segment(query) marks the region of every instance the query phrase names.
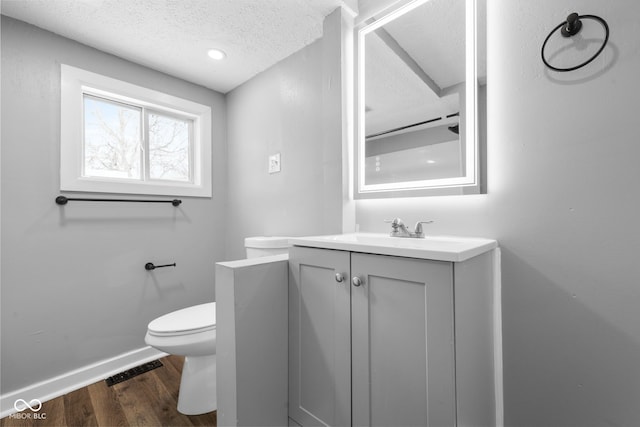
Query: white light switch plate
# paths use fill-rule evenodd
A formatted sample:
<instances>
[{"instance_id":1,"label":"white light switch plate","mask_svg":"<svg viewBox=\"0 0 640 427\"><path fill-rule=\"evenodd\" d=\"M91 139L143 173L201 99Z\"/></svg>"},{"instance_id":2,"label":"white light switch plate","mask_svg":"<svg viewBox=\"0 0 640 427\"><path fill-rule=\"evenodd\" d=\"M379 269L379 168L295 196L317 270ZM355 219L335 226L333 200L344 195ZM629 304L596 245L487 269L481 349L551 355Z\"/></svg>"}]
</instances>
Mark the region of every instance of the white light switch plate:
<instances>
[{"instance_id":1,"label":"white light switch plate","mask_svg":"<svg viewBox=\"0 0 640 427\"><path fill-rule=\"evenodd\" d=\"M268 171L270 174L277 173L281 171L281 166L280 153L276 153L276 154L269 156L269 160Z\"/></svg>"}]
</instances>

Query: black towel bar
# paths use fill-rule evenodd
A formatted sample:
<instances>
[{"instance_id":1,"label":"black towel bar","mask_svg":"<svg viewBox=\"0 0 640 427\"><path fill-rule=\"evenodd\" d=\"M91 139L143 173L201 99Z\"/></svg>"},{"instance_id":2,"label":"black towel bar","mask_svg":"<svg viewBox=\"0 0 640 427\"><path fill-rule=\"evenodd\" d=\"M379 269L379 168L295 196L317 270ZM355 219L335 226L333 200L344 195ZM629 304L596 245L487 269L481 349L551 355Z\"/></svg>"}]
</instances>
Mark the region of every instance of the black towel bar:
<instances>
[{"instance_id":1,"label":"black towel bar","mask_svg":"<svg viewBox=\"0 0 640 427\"><path fill-rule=\"evenodd\" d=\"M179 199L167 200L157 200L135 199L113 199L91 198L70 198L63 196L57 196L55 200L56 204L61 205L66 205L70 201L85 201L108 202L128 202L151 203L170 203L174 206L178 206L183 202Z\"/></svg>"}]
</instances>

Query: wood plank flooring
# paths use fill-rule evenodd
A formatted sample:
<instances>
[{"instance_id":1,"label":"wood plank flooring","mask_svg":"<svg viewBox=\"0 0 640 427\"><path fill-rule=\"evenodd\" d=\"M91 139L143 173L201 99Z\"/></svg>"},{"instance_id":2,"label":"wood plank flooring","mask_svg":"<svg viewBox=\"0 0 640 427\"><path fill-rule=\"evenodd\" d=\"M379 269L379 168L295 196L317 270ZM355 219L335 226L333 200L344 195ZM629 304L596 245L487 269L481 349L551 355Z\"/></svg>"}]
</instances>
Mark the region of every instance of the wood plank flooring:
<instances>
[{"instance_id":1,"label":"wood plank flooring","mask_svg":"<svg viewBox=\"0 0 640 427\"><path fill-rule=\"evenodd\" d=\"M171 355L160 360L164 366L145 373L123 382L109 387L102 381L44 403L41 410L36 414L46 419L17 419L6 417L0 420L0 427L125 427L129 426L170 427L181 427L200 426L215 427L217 423L216 412L195 416L187 416L177 412L177 403L181 372L184 358Z\"/></svg>"}]
</instances>

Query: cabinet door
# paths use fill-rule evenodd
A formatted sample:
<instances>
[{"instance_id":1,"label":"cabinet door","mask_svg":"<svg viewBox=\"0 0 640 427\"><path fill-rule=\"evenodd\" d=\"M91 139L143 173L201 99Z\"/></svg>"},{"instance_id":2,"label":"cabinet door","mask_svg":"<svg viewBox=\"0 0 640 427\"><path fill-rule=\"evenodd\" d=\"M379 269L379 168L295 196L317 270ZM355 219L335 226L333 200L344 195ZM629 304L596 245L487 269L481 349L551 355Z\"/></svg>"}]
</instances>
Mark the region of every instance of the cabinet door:
<instances>
[{"instance_id":1,"label":"cabinet door","mask_svg":"<svg viewBox=\"0 0 640 427\"><path fill-rule=\"evenodd\" d=\"M362 284L356 287L352 284L352 330L353 426L454 426L456 422L453 319L453 288L451 263L353 253L352 258L352 276L360 278Z\"/></svg>"},{"instance_id":2,"label":"cabinet door","mask_svg":"<svg viewBox=\"0 0 640 427\"><path fill-rule=\"evenodd\" d=\"M350 257L349 252L298 247L290 249L289 304L289 416L303 426L323 425L332 426L345 426L351 424L350 319Z\"/></svg>"}]
</instances>

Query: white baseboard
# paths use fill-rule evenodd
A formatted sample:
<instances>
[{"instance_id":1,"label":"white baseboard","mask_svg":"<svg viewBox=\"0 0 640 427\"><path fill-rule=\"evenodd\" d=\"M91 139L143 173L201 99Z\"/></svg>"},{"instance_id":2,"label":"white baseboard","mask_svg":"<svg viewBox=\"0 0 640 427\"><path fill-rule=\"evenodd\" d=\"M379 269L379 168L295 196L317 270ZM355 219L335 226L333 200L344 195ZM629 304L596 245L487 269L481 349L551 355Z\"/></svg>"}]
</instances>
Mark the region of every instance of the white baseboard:
<instances>
[{"instance_id":1,"label":"white baseboard","mask_svg":"<svg viewBox=\"0 0 640 427\"><path fill-rule=\"evenodd\" d=\"M99 381L118 373L153 360L166 356L167 354L151 347L147 346L78 369L0 396L0 419L17 412L13 405L18 398L28 402L35 399L45 402Z\"/></svg>"}]
</instances>

